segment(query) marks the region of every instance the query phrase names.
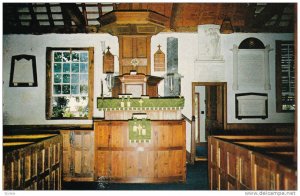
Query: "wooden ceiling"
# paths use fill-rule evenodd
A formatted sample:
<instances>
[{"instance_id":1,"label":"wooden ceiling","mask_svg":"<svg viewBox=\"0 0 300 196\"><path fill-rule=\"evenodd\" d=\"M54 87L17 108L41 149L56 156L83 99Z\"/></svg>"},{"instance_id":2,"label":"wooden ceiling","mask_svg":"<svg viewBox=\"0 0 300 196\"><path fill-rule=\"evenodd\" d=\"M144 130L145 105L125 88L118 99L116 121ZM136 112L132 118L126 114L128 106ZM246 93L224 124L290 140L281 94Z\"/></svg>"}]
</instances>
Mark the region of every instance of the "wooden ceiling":
<instances>
[{"instance_id":1,"label":"wooden ceiling","mask_svg":"<svg viewBox=\"0 0 300 196\"><path fill-rule=\"evenodd\" d=\"M4 34L34 34L57 33L102 33L101 24L98 19L105 14L112 11L121 10L137 11L148 10L152 11L167 17L167 20L164 22L166 27L164 31L181 32L197 32L197 25L206 24L216 24L221 25L225 18L229 18L235 32L280 32L287 33L294 32L296 21L296 3L3 3L3 30Z\"/></svg>"}]
</instances>

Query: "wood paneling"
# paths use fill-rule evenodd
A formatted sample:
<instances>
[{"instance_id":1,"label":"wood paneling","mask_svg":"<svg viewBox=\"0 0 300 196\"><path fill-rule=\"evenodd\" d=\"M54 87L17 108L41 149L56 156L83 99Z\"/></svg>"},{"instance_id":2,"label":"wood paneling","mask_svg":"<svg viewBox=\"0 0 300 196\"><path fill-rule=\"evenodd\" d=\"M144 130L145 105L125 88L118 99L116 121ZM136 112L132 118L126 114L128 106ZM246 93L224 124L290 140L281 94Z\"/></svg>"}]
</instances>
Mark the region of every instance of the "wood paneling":
<instances>
[{"instance_id":1,"label":"wood paneling","mask_svg":"<svg viewBox=\"0 0 300 196\"><path fill-rule=\"evenodd\" d=\"M31 137L21 138L22 141L26 140L28 142L33 141L30 145L24 146L24 144L22 148L18 148L17 141L10 140L8 141L4 140L4 146L11 145L8 147L4 147L3 162L3 189L6 190L61 190L61 185L62 155L61 151L62 145L62 139L61 135L57 135L53 137L45 137L45 139L40 140L36 141L35 135L31 135Z\"/></svg>"},{"instance_id":2,"label":"wood paneling","mask_svg":"<svg viewBox=\"0 0 300 196\"><path fill-rule=\"evenodd\" d=\"M186 179L186 168L185 164L186 160L185 129L185 121L179 120L174 121L152 121L151 124L152 130L151 141L148 143L130 143L128 137L128 121L95 121L95 154L97 155L95 158L95 178L108 179L114 182L133 182L138 183L145 182L152 183L178 181L184 182Z\"/></svg>"},{"instance_id":3,"label":"wood paneling","mask_svg":"<svg viewBox=\"0 0 300 196\"><path fill-rule=\"evenodd\" d=\"M296 177L296 170L292 161L293 157L291 156L288 160L286 157L274 156L268 152L273 151L284 152L290 152L293 148L284 147L280 149L278 148L262 148L262 144L267 143L266 140L279 140L278 136L261 136L256 138L253 136L233 136L231 139L230 136L217 136L215 137L209 137L209 150L209 181L210 189L215 190L291 190L295 190L297 186ZM235 144L242 140L247 140L249 141L254 140L257 145L256 148L256 152L254 147L242 146ZM285 140L289 141L291 138L284 137L280 140Z\"/></svg>"},{"instance_id":4,"label":"wood paneling","mask_svg":"<svg viewBox=\"0 0 300 196\"><path fill-rule=\"evenodd\" d=\"M65 181L92 181L94 174L94 132L86 130L65 130L60 132L63 136L63 176Z\"/></svg>"},{"instance_id":5,"label":"wood paneling","mask_svg":"<svg viewBox=\"0 0 300 196\"><path fill-rule=\"evenodd\" d=\"M133 59L137 59L139 63L136 67L137 74L138 73L142 73L146 75L150 75L151 74L151 70L150 66L151 64L150 59L150 55L151 51L150 50L151 36L118 36L119 40L119 60L120 64L119 69L119 73L120 75L128 73L130 73L130 70L133 70L134 68L131 64L131 60Z\"/></svg>"}]
</instances>

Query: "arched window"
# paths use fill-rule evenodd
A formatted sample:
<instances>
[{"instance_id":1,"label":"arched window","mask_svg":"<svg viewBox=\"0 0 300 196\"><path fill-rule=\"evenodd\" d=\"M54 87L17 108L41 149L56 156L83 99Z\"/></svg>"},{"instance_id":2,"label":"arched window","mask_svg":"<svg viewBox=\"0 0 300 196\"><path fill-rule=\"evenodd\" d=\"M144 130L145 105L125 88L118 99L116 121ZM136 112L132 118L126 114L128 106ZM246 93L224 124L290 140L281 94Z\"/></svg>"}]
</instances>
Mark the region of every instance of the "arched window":
<instances>
[{"instance_id":1,"label":"arched window","mask_svg":"<svg viewBox=\"0 0 300 196\"><path fill-rule=\"evenodd\" d=\"M248 38L247 38L241 42L238 48L239 49L265 49L265 47L263 43L263 42L256 38L252 37Z\"/></svg>"}]
</instances>

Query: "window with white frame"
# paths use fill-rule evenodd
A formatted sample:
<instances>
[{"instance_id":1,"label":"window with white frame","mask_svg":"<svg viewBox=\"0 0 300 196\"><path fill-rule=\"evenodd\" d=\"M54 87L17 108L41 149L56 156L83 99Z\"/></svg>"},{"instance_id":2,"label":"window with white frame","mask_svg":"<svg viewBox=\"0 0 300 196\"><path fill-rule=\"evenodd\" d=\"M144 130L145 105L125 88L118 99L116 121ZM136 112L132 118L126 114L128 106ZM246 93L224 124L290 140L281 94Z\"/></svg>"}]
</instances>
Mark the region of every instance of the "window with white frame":
<instances>
[{"instance_id":1,"label":"window with white frame","mask_svg":"<svg viewBox=\"0 0 300 196\"><path fill-rule=\"evenodd\" d=\"M92 108L92 92L93 78L92 67L93 49L89 48L71 48L67 49L61 48L47 48L47 118L50 119L76 118L83 119L91 118Z\"/></svg>"}]
</instances>

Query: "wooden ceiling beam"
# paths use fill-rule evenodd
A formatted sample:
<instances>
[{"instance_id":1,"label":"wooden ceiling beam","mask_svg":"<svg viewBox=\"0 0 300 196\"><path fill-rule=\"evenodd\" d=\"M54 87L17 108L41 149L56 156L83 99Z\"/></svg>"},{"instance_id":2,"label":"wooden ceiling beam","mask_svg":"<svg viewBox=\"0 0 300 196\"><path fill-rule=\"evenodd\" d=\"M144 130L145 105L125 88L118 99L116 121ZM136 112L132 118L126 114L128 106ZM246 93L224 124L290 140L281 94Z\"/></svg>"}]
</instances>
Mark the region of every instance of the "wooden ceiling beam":
<instances>
[{"instance_id":1,"label":"wooden ceiling beam","mask_svg":"<svg viewBox=\"0 0 300 196\"><path fill-rule=\"evenodd\" d=\"M256 16L252 26L255 28L260 28L264 26L266 22L267 22L276 14L282 12L282 10L289 4L285 3L269 3L271 4L267 4L260 14L259 14Z\"/></svg>"},{"instance_id":2,"label":"wooden ceiling beam","mask_svg":"<svg viewBox=\"0 0 300 196\"><path fill-rule=\"evenodd\" d=\"M100 17L102 16L102 4L101 3L97 3L98 10L99 14L99 18Z\"/></svg>"},{"instance_id":3,"label":"wooden ceiling beam","mask_svg":"<svg viewBox=\"0 0 300 196\"><path fill-rule=\"evenodd\" d=\"M36 32L37 32L39 28L39 23L37 19L36 15L34 11L32 3L28 3L28 8L31 16L31 20L30 25L32 29L33 27L35 33Z\"/></svg>"},{"instance_id":4,"label":"wooden ceiling beam","mask_svg":"<svg viewBox=\"0 0 300 196\"><path fill-rule=\"evenodd\" d=\"M53 27L54 27L54 22L51 11L50 4L49 3L45 3L46 8L49 21L50 26Z\"/></svg>"},{"instance_id":5,"label":"wooden ceiling beam","mask_svg":"<svg viewBox=\"0 0 300 196\"><path fill-rule=\"evenodd\" d=\"M86 25L85 20L83 15L76 4L76 3L60 3L62 10L64 13L64 15L67 15L77 26L81 27L85 27Z\"/></svg>"},{"instance_id":6,"label":"wooden ceiling beam","mask_svg":"<svg viewBox=\"0 0 300 196\"><path fill-rule=\"evenodd\" d=\"M82 9L82 13L84 17L85 25L88 26L88 22L87 15L86 7L85 3L81 3Z\"/></svg>"},{"instance_id":7,"label":"wooden ceiling beam","mask_svg":"<svg viewBox=\"0 0 300 196\"><path fill-rule=\"evenodd\" d=\"M61 7L63 19L65 30L66 33L69 33L71 29L72 25L71 18L69 14L68 14L66 9L64 5L63 7L61 4Z\"/></svg>"},{"instance_id":8,"label":"wooden ceiling beam","mask_svg":"<svg viewBox=\"0 0 300 196\"><path fill-rule=\"evenodd\" d=\"M178 21L178 17L182 15L181 14L183 10L182 6L183 6L182 4L178 3L173 3L171 14L170 21L170 30L172 31L176 31L176 27L177 29L176 25Z\"/></svg>"}]
</instances>

